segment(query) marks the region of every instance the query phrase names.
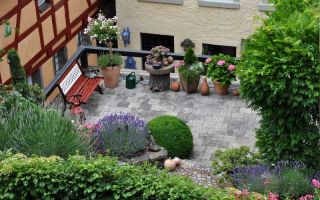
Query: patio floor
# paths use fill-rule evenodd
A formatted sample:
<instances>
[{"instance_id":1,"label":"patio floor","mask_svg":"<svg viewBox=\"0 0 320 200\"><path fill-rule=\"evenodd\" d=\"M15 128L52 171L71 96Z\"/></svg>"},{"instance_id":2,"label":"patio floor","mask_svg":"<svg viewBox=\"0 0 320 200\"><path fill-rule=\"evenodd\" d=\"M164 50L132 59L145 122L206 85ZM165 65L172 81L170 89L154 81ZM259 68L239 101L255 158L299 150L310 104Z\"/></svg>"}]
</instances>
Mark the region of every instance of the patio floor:
<instances>
[{"instance_id":1,"label":"patio floor","mask_svg":"<svg viewBox=\"0 0 320 200\"><path fill-rule=\"evenodd\" d=\"M193 135L194 143L194 150L190 159L198 162L203 166L210 166L210 161L212 153L216 150L222 148L238 147L242 145L246 145L253 149L255 141L255 129L258 125L259 118L255 112L248 108L246 104L239 97L235 97L230 94L226 96L219 96L214 93L213 88L210 88L210 96L201 96L200 93L189 95L182 91L178 92L169 91L154 93L149 90L148 82L143 82L137 85L135 89L129 90L125 88L125 81L121 81L119 86L115 89L104 89L104 95L95 92L91 97L88 103L85 107L87 111L86 116L88 122L95 122L108 113L121 112L126 112L134 114L148 121L157 116L166 114L176 116L184 120L190 127Z\"/></svg>"}]
</instances>

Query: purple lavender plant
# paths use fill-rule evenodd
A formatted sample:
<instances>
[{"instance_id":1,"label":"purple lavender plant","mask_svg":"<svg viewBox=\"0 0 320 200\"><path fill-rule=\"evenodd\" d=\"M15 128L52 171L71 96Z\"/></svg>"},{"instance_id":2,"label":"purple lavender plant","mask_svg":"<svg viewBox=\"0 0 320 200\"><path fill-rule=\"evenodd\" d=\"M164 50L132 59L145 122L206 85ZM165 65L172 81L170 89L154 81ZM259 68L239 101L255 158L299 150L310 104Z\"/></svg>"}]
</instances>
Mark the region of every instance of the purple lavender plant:
<instances>
[{"instance_id":1,"label":"purple lavender plant","mask_svg":"<svg viewBox=\"0 0 320 200\"><path fill-rule=\"evenodd\" d=\"M279 175L286 170L291 169L305 169L306 167L307 166L303 163L299 161L295 161L281 160L282 161L278 161L273 168L273 172L277 175Z\"/></svg>"},{"instance_id":2,"label":"purple lavender plant","mask_svg":"<svg viewBox=\"0 0 320 200\"><path fill-rule=\"evenodd\" d=\"M125 157L129 157L145 149L148 142L149 134L146 123L141 119L137 116L126 113L115 113L107 115L98 121L96 125L94 136L95 143L95 148L96 152L104 154L108 151L110 151L110 154L114 156Z\"/></svg>"}]
</instances>

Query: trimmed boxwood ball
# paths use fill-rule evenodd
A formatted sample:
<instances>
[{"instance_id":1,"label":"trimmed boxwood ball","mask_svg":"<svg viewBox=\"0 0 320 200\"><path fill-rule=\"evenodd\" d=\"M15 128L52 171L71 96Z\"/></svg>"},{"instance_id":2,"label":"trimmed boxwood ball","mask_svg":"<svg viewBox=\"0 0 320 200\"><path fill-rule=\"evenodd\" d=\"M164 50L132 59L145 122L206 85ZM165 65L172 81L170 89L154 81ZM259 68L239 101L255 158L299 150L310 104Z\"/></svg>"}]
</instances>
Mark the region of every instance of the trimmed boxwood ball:
<instances>
[{"instance_id":1,"label":"trimmed boxwood ball","mask_svg":"<svg viewBox=\"0 0 320 200\"><path fill-rule=\"evenodd\" d=\"M163 115L153 119L148 123L148 127L155 140L157 144L164 147L168 152L169 156L173 157L176 156L183 158L187 158L190 154L193 148L193 139L192 134L188 126L182 120L178 118L173 116Z\"/></svg>"}]
</instances>

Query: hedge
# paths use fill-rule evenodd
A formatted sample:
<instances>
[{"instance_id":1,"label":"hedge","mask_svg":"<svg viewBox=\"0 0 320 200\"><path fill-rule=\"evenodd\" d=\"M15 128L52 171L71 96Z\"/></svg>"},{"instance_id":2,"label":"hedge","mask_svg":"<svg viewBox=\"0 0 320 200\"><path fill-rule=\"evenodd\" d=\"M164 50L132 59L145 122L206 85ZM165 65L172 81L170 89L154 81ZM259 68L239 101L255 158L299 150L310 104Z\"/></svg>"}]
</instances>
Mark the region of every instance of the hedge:
<instances>
[{"instance_id":1,"label":"hedge","mask_svg":"<svg viewBox=\"0 0 320 200\"><path fill-rule=\"evenodd\" d=\"M201 200L214 199L233 199L225 190L219 189L207 189L195 184L185 177L170 175L164 171L159 170L155 167L146 164L142 166L124 165L120 165L116 159L108 157L88 158L78 155L69 157L66 161L57 156L47 157L33 157L29 158L22 154L9 155L8 153L0 153L0 199L185 199Z\"/></svg>"}]
</instances>

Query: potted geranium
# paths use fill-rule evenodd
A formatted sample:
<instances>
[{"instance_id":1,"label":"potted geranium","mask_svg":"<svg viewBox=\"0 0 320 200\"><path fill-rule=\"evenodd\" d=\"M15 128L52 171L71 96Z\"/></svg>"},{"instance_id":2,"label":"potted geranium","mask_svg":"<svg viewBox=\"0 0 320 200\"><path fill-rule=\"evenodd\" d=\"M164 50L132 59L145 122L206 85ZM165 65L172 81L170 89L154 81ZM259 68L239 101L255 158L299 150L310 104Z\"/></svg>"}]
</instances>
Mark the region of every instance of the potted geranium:
<instances>
[{"instance_id":1,"label":"potted geranium","mask_svg":"<svg viewBox=\"0 0 320 200\"><path fill-rule=\"evenodd\" d=\"M201 62L199 62L192 48L188 48L186 52L184 57L184 61L177 62L175 66L176 67L178 68L180 78L183 90L187 92L188 94L195 93L197 92L198 84L199 86L200 75L203 71L203 66Z\"/></svg>"},{"instance_id":2,"label":"potted geranium","mask_svg":"<svg viewBox=\"0 0 320 200\"><path fill-rule=\"evenodd\" d=\"M218 54L220 55L215 55L210 58L209 57L206 61L207 67L207 76L210 77L214 85L215 90L218 95L226 95L228 92L229 85L234 81L236 80L236 73L235 75L236 69L236 62L234 58L228 55Z\"/></svg>"},{"instance_id":3,"label":"potted geranium","mask_svg":"<svg viewBox=\"0 0 320 200\"><path fill-rule=\"evenodd\" d=\"M95 19L88 17L88 23L87 27L84 32L85 34L89 35L91 40L95 40L100 43L104 43L109 49L109 53L104 55L99 56L98 61L98 65L100 66L102 73L104 77L105 86L109 88L113 88L117 87L120 75L120 70L122 62L122 57L118 54L113 54L112 50L113 42L117 40L120 34L119 29L117 25L118 18L116 16L112 18L106 18L101 11Z\"/></svg>"}]
</instances>

